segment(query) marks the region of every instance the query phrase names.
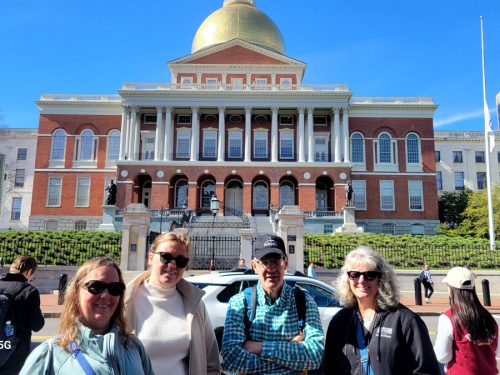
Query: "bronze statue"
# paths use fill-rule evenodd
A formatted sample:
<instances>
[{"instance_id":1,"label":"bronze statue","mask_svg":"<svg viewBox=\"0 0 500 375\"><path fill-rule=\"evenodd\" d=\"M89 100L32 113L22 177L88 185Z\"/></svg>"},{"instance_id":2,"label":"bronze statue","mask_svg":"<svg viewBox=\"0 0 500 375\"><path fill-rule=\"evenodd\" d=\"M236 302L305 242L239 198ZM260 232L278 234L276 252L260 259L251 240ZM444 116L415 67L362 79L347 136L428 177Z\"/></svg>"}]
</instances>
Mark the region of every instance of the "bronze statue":
<instances>
[{"instance_id":1,"label":"bronze statue","mask_svg":"<svg viewBox=\"0 0 500 375\"><path fill-rule=\"evenodd\" d=\"M354 202L353 203L354 197L354 193L351 182L349 180L345 188L346 194L346 206L352 206Z\"/></svg>"},{"instance_id":2,"label":"bronze statue","mask_svg":"<svg viewBox=\"0 0 500 375\"><path fill-rule=\"evenodd\" d=\"M116 197L117 187L113 180L111 180L110 184L107 186L105 190L108 192L107 200L106 201L106 205L115 205L116 203Z\"/></svg>"}]
</instances>

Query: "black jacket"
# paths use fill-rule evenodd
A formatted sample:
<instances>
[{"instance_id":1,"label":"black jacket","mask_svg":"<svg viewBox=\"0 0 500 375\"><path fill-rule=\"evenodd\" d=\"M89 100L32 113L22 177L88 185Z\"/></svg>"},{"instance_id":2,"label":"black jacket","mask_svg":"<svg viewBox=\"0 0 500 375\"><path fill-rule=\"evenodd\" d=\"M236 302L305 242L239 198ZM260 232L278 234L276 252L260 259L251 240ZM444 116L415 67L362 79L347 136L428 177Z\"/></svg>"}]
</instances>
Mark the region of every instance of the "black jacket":
<instances>
[{"instance_id":1,"label":"black jacket","mask_svg":"<svg viewBox=\"0 0 500 375\"><path fill-rule=\"evenodd\" d=\"M31 336L31 331L39 331L44 325L44 319L40 307L40 295L38 290L32 285L28 285L15 297L13 305L15 317L14 323L16 334L21 338L16 350L11 356L6 364L0 368L0 373L3 375L18 374L30 352ZM10 290L17 285L27 283L27 279L21 274L14 274L8 273L4 278L0 279L0 293Z\"/></svg>"},{"instance_id":2,"label":"black jacket","mask_svg":"<svg viewBox=\"0 0 500 375\"><path fill-rule=\"evenodd\" d=\"M440 371L429 336L427 328L421 318L401 304L396 307L386 311L382 311L377 314L372 326L372 332L365 331L365 343L368 349L369 361L375 375L403 375L418 374L439 375ZM358 375L364 374L357 342L356 325L356 318L357 310L353 308L344 308L335 315L330 322L326 337L324 363L324 373L329 375L342 374L349 374Z\"/></svg>"}]
</instances>

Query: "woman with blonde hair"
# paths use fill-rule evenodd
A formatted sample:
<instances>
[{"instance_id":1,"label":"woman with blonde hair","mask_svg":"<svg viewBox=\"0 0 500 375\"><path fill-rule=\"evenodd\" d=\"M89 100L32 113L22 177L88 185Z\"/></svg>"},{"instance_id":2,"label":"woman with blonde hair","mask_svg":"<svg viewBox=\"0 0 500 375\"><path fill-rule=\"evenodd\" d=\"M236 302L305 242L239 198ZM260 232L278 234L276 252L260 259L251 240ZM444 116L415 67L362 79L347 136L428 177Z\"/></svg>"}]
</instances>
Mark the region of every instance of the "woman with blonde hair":
<instances>
[{"instance_id":1,"label":"woman with blonde hair","mask_svg":"<svg viewBox=\"0 0 500 375\"><path fill-rule=\"evenodd\" d=\"M149 375L153 374L151 363L141 342L130 333L124 315L124 296L125 286L120 269L113 259L106 257L99 257L87 261L80 267L67 287L60 323L59 335L39 345L29 356L21 372L26 375L37 374L112 374L129 375L144 374Z\"/></svg>"},{"instance_id":2,"label":"woman with blonde hair","mask_svg":"<svg viewBox=\"0 0 500 375\"><path fill-rule=\"evenodd\" d=\"M221 369L216 338L206 309L202 299L204 292L182 278L189 261L189 240L185 234L174 232L159 235L152 244L148 257L149 269L130 282L127 287L125 303L128 322L143 343L151 359L154 370L157 374L184 375L219 374Z\"/></svg>"},{"instance_id":3,"label":"woman with blonde hair","mask_svg":"<svg viewBox=\"0 0 500 375\"><path fill-rule=\"evenodd\" d=\"M400 297L395 274L381 255L366 246L360 246L348 254L336 282L336 295L345 307L332 318L326 336L324 363L324 374L367 374L371 375L400 374L440 374L439 366L435 357L427 329L422 319L399 302Z\"/></svg>"}]
</instances>

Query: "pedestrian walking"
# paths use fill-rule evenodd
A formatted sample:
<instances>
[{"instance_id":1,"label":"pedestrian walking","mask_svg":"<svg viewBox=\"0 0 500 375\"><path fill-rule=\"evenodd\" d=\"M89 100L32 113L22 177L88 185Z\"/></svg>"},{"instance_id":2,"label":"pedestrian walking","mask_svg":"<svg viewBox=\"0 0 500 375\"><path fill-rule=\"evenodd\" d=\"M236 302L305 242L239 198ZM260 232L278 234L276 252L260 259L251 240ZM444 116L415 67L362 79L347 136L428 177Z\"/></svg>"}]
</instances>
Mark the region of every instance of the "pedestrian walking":
<instances>
[{"instance_id":1,"label":"pedestrian walking","mask_svg":"<svg viewBox=\"0 0 500 375\"><path fill-rule=\"evenodd\" d=\"M311 261L309 264L307 272L307 276L311 278L316 278L316 271L315 269L316 265L315 263Z\"/></svg>"},{"instance_id":2,"label":"pedestrian walking","mask_svg":"<svg viewBox=\"0 0 500 375\"><path fill-rule=\"evenodd\" d=\"M426 303L430 303L430 299L434 291L434 285L429 268L431 267L427 264L425 264L423 269L420 274L420 279L424 287L424 292Z\"/></svg>"},{"instance_id":3,"label":"pedestrian walking","mask_svg":"<svg viewBox=\"0 0 500 375\"><path fill-rule=\"evenodd\" d=\"M336 293L340 301L345 307L332 318L326 336L324 363L324 373L330 375L343 374L362 375L416 374L439 375L440 371L427 328L421 318L399 302L400 297L395 275L382 256L366 246L361 246L348 254L336 282Z\"/></svg>"},{"instance_id":4,"label":"pedestrian walking","mask_svg":"<svg viewBox=\"0 0 500 375\"><path fill-rule=\"evenodd\" d=\"M436 339L434 349L438 360L445 365L446 375L452 375L456 374L463 375L475 374L488 375L494 375L498 374L496 358L500 356L498 345L498 327L493 316L481 305L475 290L475 275L465 267L455 267L448 271L443 283L447 283L450 303L450 308L439 317Z\"/></svg>"}]
</instances>

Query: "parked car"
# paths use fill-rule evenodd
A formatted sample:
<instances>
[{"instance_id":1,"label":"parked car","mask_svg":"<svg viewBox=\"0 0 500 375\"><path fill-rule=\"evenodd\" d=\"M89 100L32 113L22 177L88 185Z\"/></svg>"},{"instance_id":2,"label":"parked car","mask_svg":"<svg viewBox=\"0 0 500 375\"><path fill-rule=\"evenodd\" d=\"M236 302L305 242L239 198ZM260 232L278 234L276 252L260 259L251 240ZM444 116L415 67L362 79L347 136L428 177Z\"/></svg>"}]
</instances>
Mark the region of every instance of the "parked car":
<instances>
[{"instance_id":1,"label":"parked car","mask_svg":"<svg viewBox=\"0 0 500 375\"><path fill-rule=\"evenodd\" d=\"M246 272L239 271L235 272L213 273L186 277L187 280L205 291L203 298L212 322L219 346L221 345L225 318L228 306L229 299L234 295L242 291L246 288L255 285L258 281L258 276L250 270ZM331 318L341 309L339 303L333 296L334 291L333 287L319 280L302 276L287 273L284 280L290 285L296 285L307 291L314 299L319 309L323 329L326 333Z\"/></svg>"}]
</instances>

